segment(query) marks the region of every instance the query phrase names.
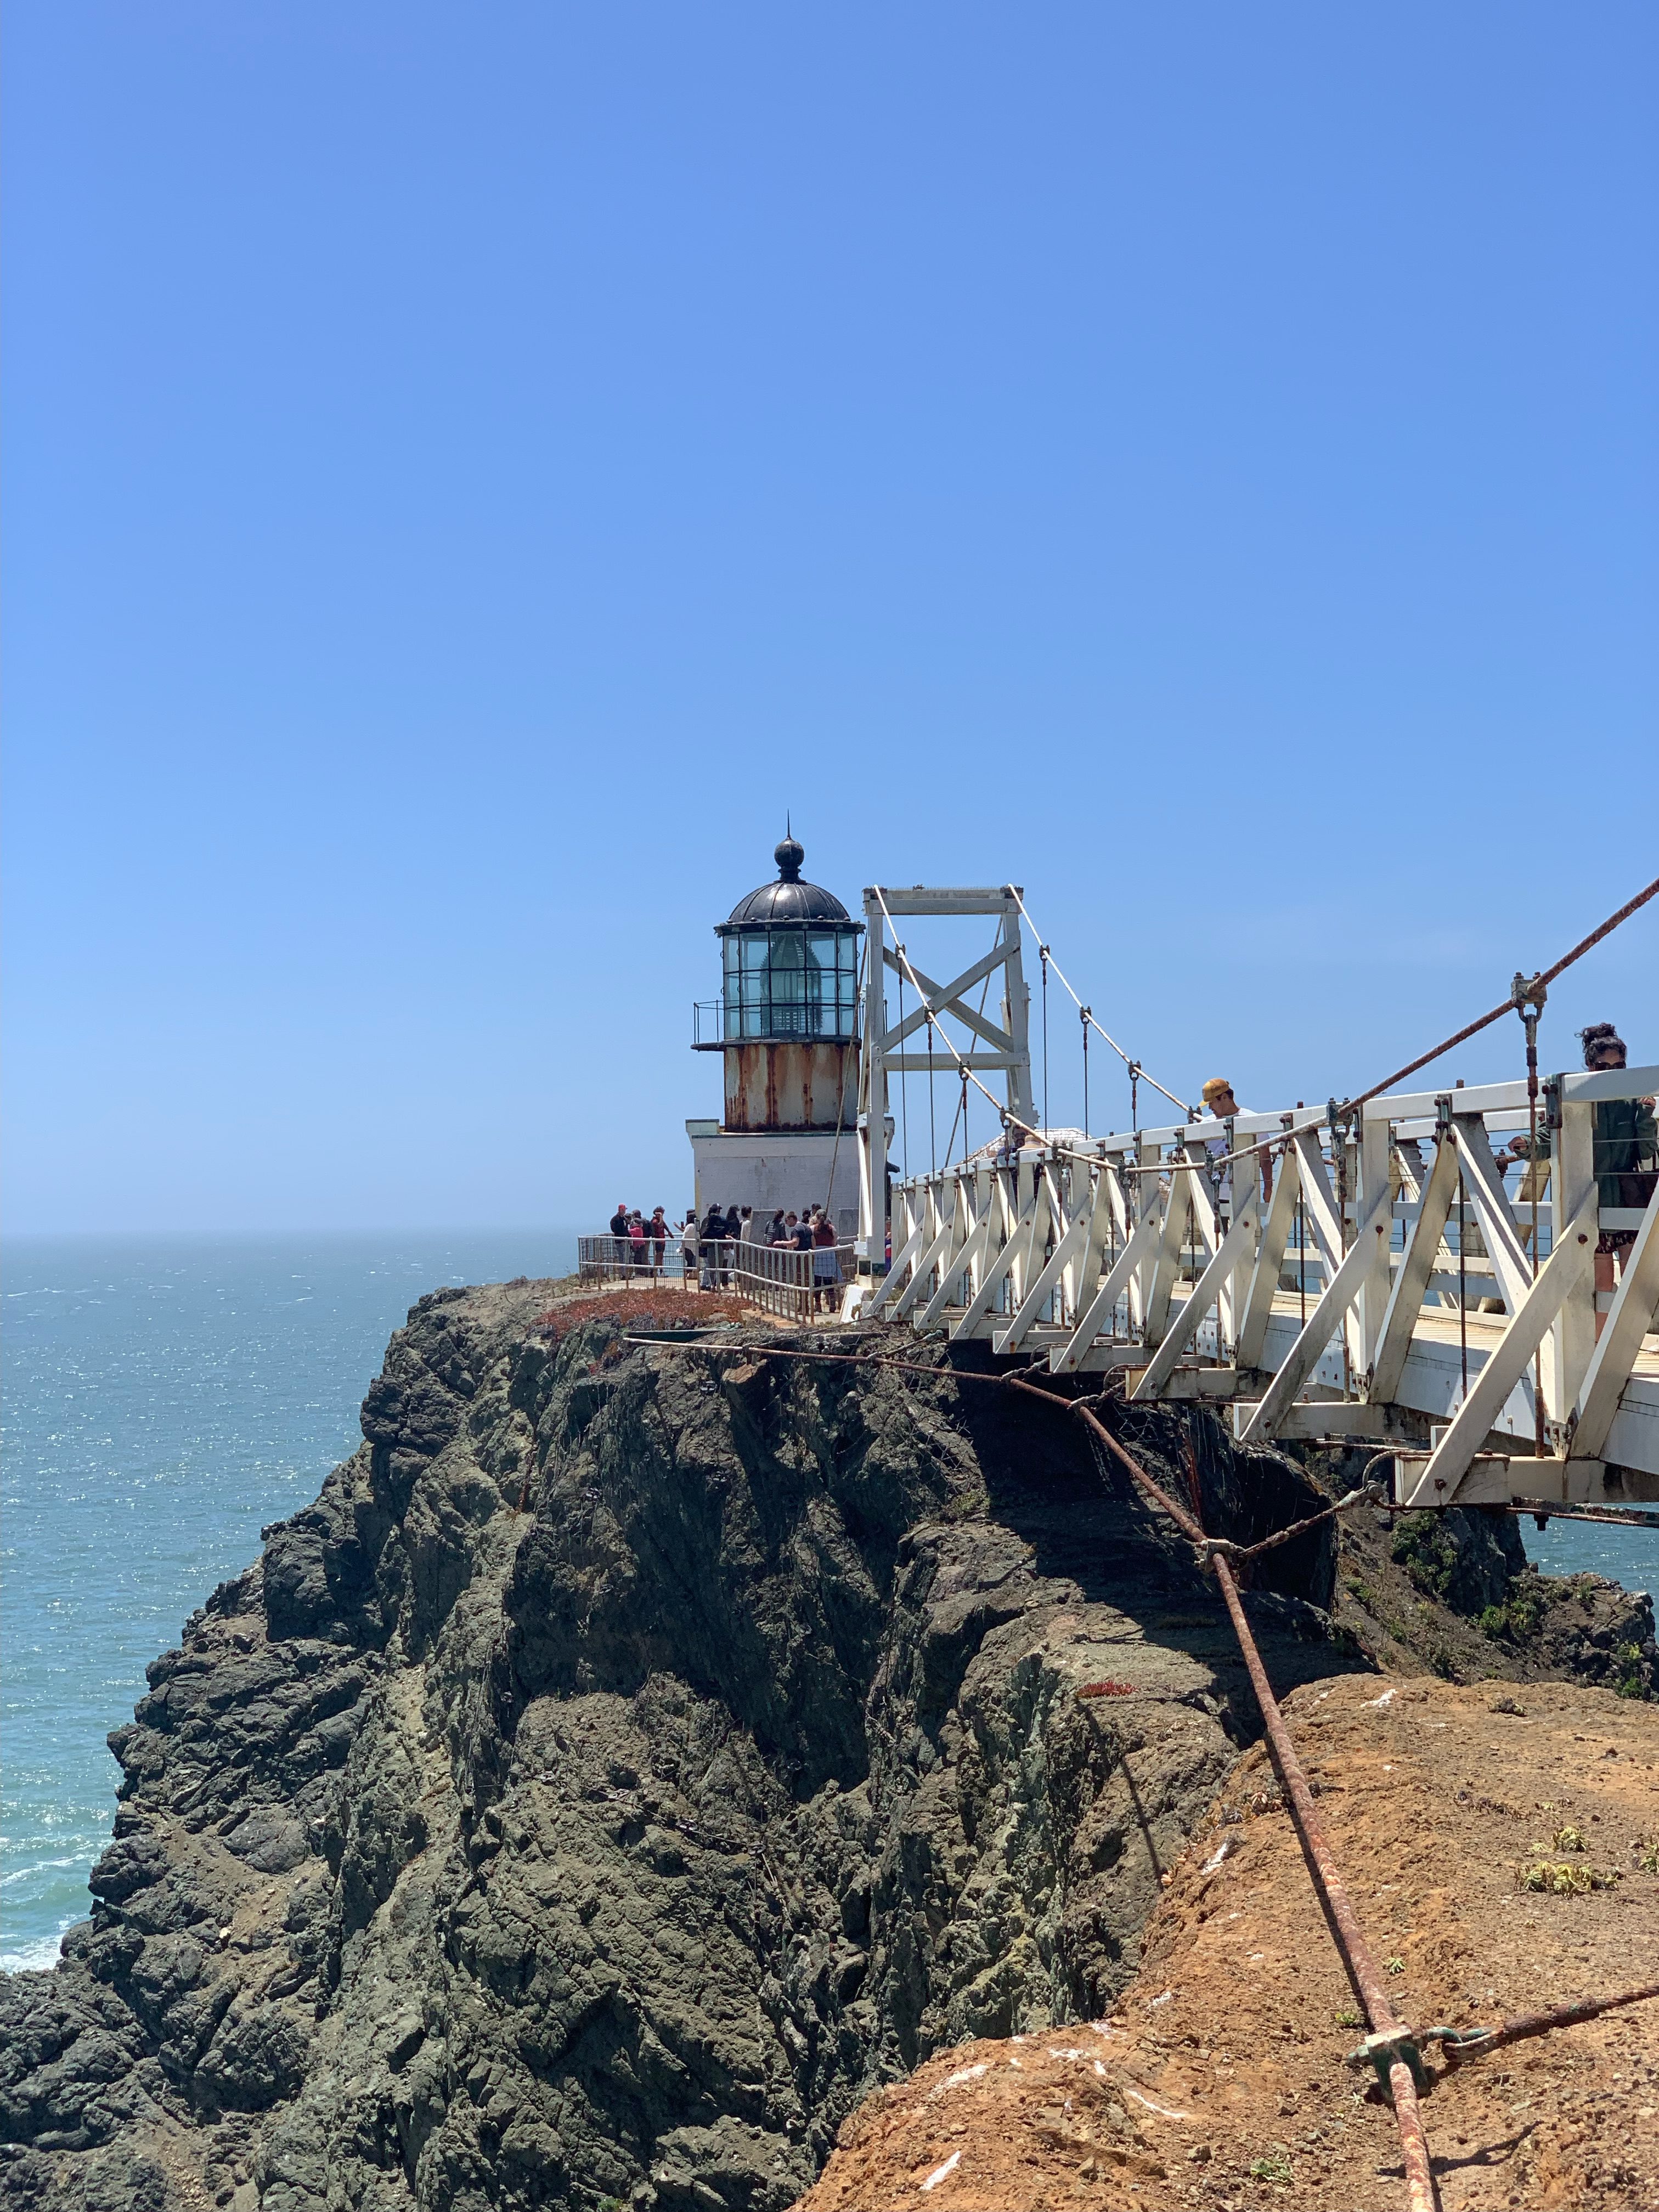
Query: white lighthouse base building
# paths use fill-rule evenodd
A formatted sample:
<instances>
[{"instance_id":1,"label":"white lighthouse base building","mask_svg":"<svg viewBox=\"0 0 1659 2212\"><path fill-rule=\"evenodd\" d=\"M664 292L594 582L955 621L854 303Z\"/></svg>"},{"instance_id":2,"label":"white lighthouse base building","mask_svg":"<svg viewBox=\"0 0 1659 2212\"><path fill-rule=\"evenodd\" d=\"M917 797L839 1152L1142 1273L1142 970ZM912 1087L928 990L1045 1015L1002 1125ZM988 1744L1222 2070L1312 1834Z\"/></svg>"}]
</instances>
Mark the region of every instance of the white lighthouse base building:
<instances>
[{"instance_id":1,"label":"white lighthouse base building","mask_svg":"<svg viewBox=\"0 0 1659 2212\"><path fill-rule=\"evenodd\" d=\"M732 1131L715 1120L688 1119L685 1124L693 1154L696 1214L702 1220L710 1206L749 1207L767 1220L778 1207L800 1214L810 1206L827 1203L839 1237L848 1242L856 1235L859 1217L858 1149L854 1130Z\"/></svg>"}]
</instances>

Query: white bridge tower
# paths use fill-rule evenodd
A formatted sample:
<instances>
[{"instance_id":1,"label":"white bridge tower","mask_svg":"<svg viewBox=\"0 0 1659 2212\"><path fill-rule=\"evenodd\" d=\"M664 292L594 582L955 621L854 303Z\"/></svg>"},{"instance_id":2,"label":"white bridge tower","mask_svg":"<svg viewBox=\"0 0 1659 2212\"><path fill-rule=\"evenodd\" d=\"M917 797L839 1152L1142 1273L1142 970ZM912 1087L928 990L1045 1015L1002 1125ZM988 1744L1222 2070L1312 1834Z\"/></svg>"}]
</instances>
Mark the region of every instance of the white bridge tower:
<instances>
[{"instance_id":1,"label":"white bridge tower","mask_svg":"<svg viewBox=\"0 0 1659 2212\"><path fill-rule=\"evenodd\" d=\"M959 1076L964 1067L979 1076L994 1070L1005 1076L1008 1118L1030 1128L1034 1116L1029 1037L1029 992L1022 969L1019 888L1008 885L995 888L866 887L863 896L867 930L863 997L862 1053L857 1122L860 1183L859 1257L878 1275L884 1268L888 1216L888 1075L912 1072ZM895 924L904 916L995 918L997 931L991 950L947 983L936 982L908 957ZM889 970L915 992L917 1003L889 1027L885 986ZM1004 974L998 1022L969 1002L969 994L1000 969ZM968 1032L965 1048L954 1048L941 1024L946 1016Z\"/></svg>"}]
</instances>

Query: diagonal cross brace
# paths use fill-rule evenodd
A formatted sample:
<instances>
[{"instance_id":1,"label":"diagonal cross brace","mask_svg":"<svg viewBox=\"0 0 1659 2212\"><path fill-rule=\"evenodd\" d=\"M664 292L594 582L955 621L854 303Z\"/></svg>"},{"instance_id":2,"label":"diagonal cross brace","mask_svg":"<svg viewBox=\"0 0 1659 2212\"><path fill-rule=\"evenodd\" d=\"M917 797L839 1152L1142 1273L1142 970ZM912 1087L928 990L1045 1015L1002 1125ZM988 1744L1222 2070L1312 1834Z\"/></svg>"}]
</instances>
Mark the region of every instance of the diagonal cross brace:
<instances>
[{"instance_id":1,"label":"diagonal cross brace","mask_svg":"<svg viewBox=\"0 0 1659 2212\"><path fill-rule=\"evenodd\" d=\"M1634 1246L1627 1252L1623 1275L1584 1379L1569 1454L1571 1458L1601 1458L1626 1385L1659 1301L1659 1188L1650 1200Z\"/></svg>"},{"instance_id":2,"label":"diagonal cross brace","mask_svg":"<svg viewBox=\"0 0 1659 2212\"><path fill-rule=\"evenodd\" d=\"M1203 1272L1176 1321L1170 1329L1132 1395L1136 1401L1156 1397L1168 1381L1187 1346L1193 1340L1211 1307L1217 1305L1227 1278L1254 1243L1259 1218L1255 1206L1247 1204L1221 1240L1214 1256Z\"/></svg>"},{"instance_id":3,"label":"diagonal cross brace","mask_svg":"<svg viewBox=\"0 0 1659 2212\"><path fill-rule=\"evenodd\" d=\"M1499 1342L1491 1352L1449 1428L1418 1476L1407 1503L1449 1504L1527 1367L1563 1301L1591 1263L1597 1209L1595 1193L1556 1243L1536 1281L1529 1287Z\"/></svg>"},{"instance_id":4,"label":"diagonal cross brace","mask_svg":"<svg viewBox=\"0 0 1659 2212\"><path fill-rule=\"evenodd\" d=\"M1137 1224L1110 1270L1107 1274L1070 1340L1050 1356L1051 1372L1075 1372L1121 1297L1125 1294L1141 1263L1157 1246L1162 1229L1162 1214L1156 1210L1149 1210Z\"/></svg>"},{"instance_id":5,"label":"diagonal cross brace","mask_svg":"<svg viewBox=\"0 0 1659 2212\"><path fill-rule=\"evenodd\" d=\"M885 966L903 977L907 973L923 994L925 1004L905 1016L901 1023L884 1032L884 1046L889 1052L931 1019L936 1024L947 1012L986 1041L1002 1050L1013 1050L1014 1040L1008 1033L974 1009L960 1003L961 995L1008 960L1008 944L1000 939L994 949L948 984L941 985L908 960L902 963L891 949L883 945Z\"/></svg>"},{"instance_id":6,"label":"diagonal cross brace","mask_svg":"<svg viewBox=\"0 0 1659 2212\"><path fill-rule=\"evenodd\" d=\"M1357 1234L1353 1246L1340 1263L1244 1430L1240 1442L1248 1443L1271 1437L1318 1364L1333 1335L1341 1325L1372 1261L1371 1239L1388 1237L1393 1216L1389 1194L1385 1186Z\"/></svg>"}]
</instances>

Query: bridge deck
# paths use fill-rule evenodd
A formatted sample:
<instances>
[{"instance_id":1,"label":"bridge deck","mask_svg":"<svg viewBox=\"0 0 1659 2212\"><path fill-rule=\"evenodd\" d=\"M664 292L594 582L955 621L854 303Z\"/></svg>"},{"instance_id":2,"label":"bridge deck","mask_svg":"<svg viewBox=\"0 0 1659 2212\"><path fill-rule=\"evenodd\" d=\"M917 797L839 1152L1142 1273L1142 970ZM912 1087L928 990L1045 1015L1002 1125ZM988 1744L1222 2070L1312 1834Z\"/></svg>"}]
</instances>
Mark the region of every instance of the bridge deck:
<instances>
[{"instance_id":1,"label":"bridge deck","mask_svg":"<svg viewBox=\"0 0 1659 2212\"><path fill-rule=\"evenodd\" d=\"M1449 1422L1463 1395L1459 1316L1449 1307L1425 1307L1419 1315L1395 1404L1435 1424ZM1651 1483L1637 1482L1642 1494L1659 1496L1659 1335L1649 1334L1638 1352L1606 1444L1605 1460ZM1367 1433L1366 1415L1380 1410L1340 1401L1345 1382L1340 1337L1335 1337L1310 1381L1316 1397L1296 1426L1306 1433ZM1194 1353L1176 1372L1165 1395L1225 1401L1249 1389L1249 1379L1217 1362L1213 1319L1200 1328ZM1264 1366L1273 1370L1288 1353L1302 1325L1303 1303L1297 1291L1278 1292L1264 1352ZM1492 1427L1493 1434L1513 1437L1521 1453L1530 1453L1536 1431L1530 1377L1517 1385ZM1474 1381L1505 1334L1510 1316L1471 1311L1465 1316L1469 1378ZM1103 1338L1082 1358L1081 1370L1097 1374L1115 1367L1143 1368L1151 1354L1139 1344ZM1069 1329L1042 1327L1031 1330L1026 1349L1040 1353L1068 1341ZM953 1328L962 1320L963 1310L956 1307L942 1316Z\"/></svg>"}]
</instances>

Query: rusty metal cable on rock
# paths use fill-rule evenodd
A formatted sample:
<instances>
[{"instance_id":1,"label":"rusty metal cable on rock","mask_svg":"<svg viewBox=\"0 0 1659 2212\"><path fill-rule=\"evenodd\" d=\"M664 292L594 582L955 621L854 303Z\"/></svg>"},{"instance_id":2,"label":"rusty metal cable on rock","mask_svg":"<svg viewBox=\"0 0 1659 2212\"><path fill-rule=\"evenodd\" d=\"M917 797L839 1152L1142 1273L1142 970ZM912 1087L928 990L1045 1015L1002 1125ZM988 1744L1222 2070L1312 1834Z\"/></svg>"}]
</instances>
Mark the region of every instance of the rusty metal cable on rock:
<instances>
[{"instance_id":1,"label":"rusty metal cable on rock","mask_svg":"<svg viewBox=\"0 0 1659 2212\"><path fill-rule=\"evenodd\" d=\"M726 1352L757 1359L793 1359L818 1364L854 1364L868 1369L882 1369L961 1382L977 1382L1004 1387L1016 1378L919 1362L907 1362L886 1356L831 1352L782 1346L664 1341L658 1337L624 1335L623 1340L632 1346L657 1352ZM1040 1393L1051 1398L1055 1394Z\"/></svg>"},{"instance_id":2,"label":"rusty metal cable on rock","mask_svg":"<svg viewBox=\"0 0 1659 2212\"><path fill-rule=\"evenodd\" d=\"M1281 1546L1322 1523L1365 1503L1382 1504L1385 1491L1382 1484L1364 1482L1363 1477L1361 1485L1329 1506L1245 1547L1224 1539L1207 1538L1204 1546L1207 1554L1226 1559L1236 1565L1247 1564L1261 1553ZM1392 1453L1376 1456L1393 1458Z\"/></svg>"},{"instance_id":3,"label":"rusty metal cable on rock","mask_svg":"<svg viewBox=\"0 0 1659 2212\"><path fill-rule=\"evenodd\" d=\"M1659 1998L1659 1981L1605 1998L1583 2000L1549 2009L1510 2017L1495 2028L1460 2031L1439 2026L1424 2031L1422 2042L1439 2041L1449 2065L1455 2068L1500 2047L1592 2019L1621 2007Z\"/></svg>"},{"instance_id":4,"label":"rusty metal cable on rock","mask_svg":"<svg viewBox=\"0 0 1659 2212\"><path fill-rule=\"evenodd\" d=\"M1306 1856L1351 1979L1364 2006L1370 2032L1362 2047L1391 2096L1402 2151L1409 2212L1433 2212L1436 2202L1429 2148L1419 2099L1419 2087L1428 2087L1416 2040L1396 2016L1356 1915L1243 1613L1236 1582L1225 1559L1217 1558L1213 1566L1266 1725L1269 1742Z\"/></svg>"},{"instance_id":5,"label":"rusty metal cable on rock","mask_svg":"<svg viewBox=\"0 0 1659 2212\"><path fill-rule=\"evenodd\" d=\"M1417 2043L1395 2014L1342 1880L1329 1841L1245 1616L1229 1560L1212 1551L1200 1520L1175 1502L1082 1401L1067 1401L1012 1376L1010 1386L1074 1408L1138 1486L1204 1553L1221 1591L1264 1721L1270 1747L1315 1882L1352 1981L1364 2006L1370 2029L1364 2048L1390 2094L1402 2148L1409 2212L1434 2212L1435 2198L1428 2145L1419 2100L1419 2087L1427 2085Z\"/></svg>"},{"instance_id":6,"label":"rusty metal cable on rock","mask_svg":"<svg viewBox=\"0 0 1659 2212\"><path fill-rule=\"evenodd\" d=\"M1358 1921L1243 1611L1235 1577L1226 1558L1211 1552L1207 1559L1224 1599L1262 1716L1273 1759L1315 1881L1352 1982L1365 2008L1370 2031L1363 2047L1390 2095L1402 2149L1408 2212L1435 2212L1436 2197L1418 2089L1428 2087L1418 2045L1395 2014ZM1200 1522L1177 1505L1084 1404L1072 1401L1097 1437L1104 1443L1136 1483L1200 1547L1209 1545ZM1011 1377L1012 1386L1050 1399L1054 1395Z\"/></svg>"}]
</instances>

